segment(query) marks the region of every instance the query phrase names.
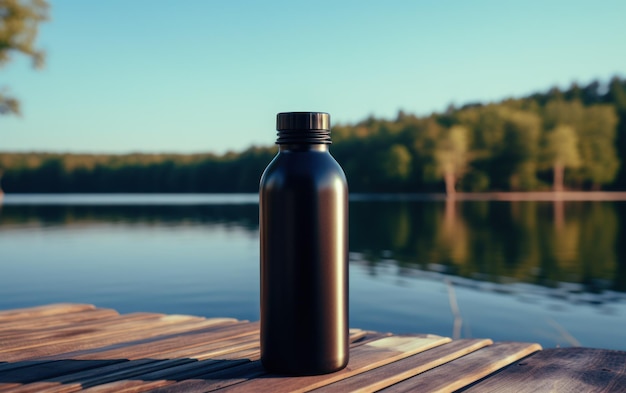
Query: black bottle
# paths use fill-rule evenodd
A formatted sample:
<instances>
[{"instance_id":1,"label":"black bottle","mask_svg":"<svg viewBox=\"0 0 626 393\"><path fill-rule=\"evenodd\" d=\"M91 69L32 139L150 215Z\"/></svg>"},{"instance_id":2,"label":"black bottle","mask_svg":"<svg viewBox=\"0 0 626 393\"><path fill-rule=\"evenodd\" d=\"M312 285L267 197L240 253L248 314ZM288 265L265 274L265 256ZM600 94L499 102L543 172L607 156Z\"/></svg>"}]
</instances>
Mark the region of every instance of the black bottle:
<instances>
[{"instance_id":1,"label":"black bottle","mask_svg":"<svg viewBox=\"0 0 626 393\"><path fill-rule=\"evenodd\" d=\"M322 374L340 370L346 366L349 354L348 327L348 240L347 236L348 218L348 193L346 179L341 167L329 153L330 137L330 117L328 113L310 112L291 112L277 114L279 152L263 173L260 184L261 333L261 361L266 370L277 373L296 375Z\"/></svg>"}]
</instances>

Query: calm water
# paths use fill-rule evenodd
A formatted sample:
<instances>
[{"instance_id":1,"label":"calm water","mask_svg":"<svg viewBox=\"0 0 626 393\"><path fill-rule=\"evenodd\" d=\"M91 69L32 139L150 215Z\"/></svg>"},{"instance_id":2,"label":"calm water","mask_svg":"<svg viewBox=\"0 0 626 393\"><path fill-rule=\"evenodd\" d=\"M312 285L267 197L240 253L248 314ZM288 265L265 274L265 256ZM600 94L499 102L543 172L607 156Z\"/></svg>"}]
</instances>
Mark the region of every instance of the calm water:
<instances>
[{"instance_id":1,"label":"calm water","mask_svg":"<svg viewBox=\"0 0 626 393\"><path fill-rule=\"evenodd\" d=\"M469 202L369 200L361 196L350 203L350 326L380 331L433 333L453 337L488 337L498 340L536 341L547 347L578 345L626 350L626 202ZM0 310L56 302L91 303L125 312L145 311L213 316L227 316L253 320L259 319L258 210L256 195L166 195L34 196L6 195L0 211Z\"/></svg>"}]
</instances>

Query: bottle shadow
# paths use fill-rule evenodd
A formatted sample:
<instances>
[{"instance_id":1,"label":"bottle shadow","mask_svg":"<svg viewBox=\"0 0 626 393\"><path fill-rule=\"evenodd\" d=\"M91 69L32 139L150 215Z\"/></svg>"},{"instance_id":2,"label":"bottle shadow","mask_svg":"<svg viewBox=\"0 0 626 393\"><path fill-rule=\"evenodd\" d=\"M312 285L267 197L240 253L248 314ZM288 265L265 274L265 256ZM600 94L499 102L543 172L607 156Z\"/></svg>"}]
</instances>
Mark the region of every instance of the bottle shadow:
<instances>
[{"instance_id":1,"label":"bottle shadow","mask_svg":"<svg viewBox=\"0 0 626 393\"><path fill-rule=\"evenodd\" d=\"M72 359L6 362L0 362L0 390L14 384L22 385L36 383L46 385L54 384L58 385L75 384L84 389L90 387L118 381L143 382L166 381L179 382L189 379L203 379L221 383L227 380L244 380L263 374L264 370L258 360L246 359L211 359L199 360L190 358L157 359L149 358L142 359L76 360Z\"/></svg>"}]
</instances>

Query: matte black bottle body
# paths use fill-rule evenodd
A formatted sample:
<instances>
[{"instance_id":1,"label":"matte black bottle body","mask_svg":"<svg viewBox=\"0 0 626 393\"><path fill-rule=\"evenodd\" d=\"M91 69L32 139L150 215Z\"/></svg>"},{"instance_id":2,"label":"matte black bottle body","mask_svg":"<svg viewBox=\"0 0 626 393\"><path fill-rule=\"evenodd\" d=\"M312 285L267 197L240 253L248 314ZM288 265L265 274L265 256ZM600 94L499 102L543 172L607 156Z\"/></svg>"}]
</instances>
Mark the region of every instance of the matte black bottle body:
<instances>
[{"instance_id":1,"label":"matte black bottle body","mask_svg":"<svg viewBox=\"0 0 626 393\"><path fill-rule=\"evenodd\" d=\"M327 373L342 369L348 363L348 273L347 254L348 194L345 176L341 168L330 154L326 144L280 145L280 151L266 169L261 180L260 193L261 277L261 359L265 368L273 372L302 375Z\"/></svg>"}]
</instances>

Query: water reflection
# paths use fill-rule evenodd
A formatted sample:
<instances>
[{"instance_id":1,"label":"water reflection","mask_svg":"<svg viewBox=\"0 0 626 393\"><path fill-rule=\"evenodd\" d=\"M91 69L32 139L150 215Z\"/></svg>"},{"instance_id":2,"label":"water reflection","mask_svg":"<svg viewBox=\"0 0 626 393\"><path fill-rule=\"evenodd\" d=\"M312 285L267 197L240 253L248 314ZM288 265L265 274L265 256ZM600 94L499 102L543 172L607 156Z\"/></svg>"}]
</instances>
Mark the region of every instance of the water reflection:
<instances>
[{"instance_id":1,"label":"water reflection","mask_svg":"<svg viewBox=\"0 0 626 393\"><path fill-rule=\"evenodd\" d=\"M114 222L121 223L151 225L168 225L203 224L207 225L222 224L237 226L255 233L258 228L258 206L254 204L218 204L196 205L32 205L10 205L0 206L0 231L11 226L33 225L40 226L49 226L108 223Z\"/></svg>"},{"instance_id":2,"label":"water reflection","mask_svg":"<svg viewBox=\"0 0 626 393\"><path fill-rule=\"evenodd\" d=\"M373 201L362 196L350 203L350 325L372 330L402 333L425 332L456 337L489 337L495 340L537 341L546 347L558 345L581 345L625 350L622 336L626 313L626 202L518 202L422 200L395 201L390 198ZM87 197L64 204L60 196L51 204L7 203L0 210L0 309L22 307L53 302L86 302L127 312L142 311L258 319L258 206L251 197L232 204L226 195L216 200L183 198L179 204L175 196L152 198L150 204L140 204L140 198L91 201Z\"/></svg>"},{"instance_id":3,"label":"water reflection","mask_svg":"<svg viewBox=\"0 0 626 393\"><path fill-rule=\"evenodd\" d=\"M510 284L515 282L535 284L548 288L564 288L564 283L575 284L566 287L575 292L601 293L606 290L626 292L626 202L543 202L521 201L508 202L486 201L367 201L361 199L350 204L350 247L353 263L365 265L371 275L376 275L378 265L389 263L397 264L402 275L413 270L434 272L484 282ZM152 225L231 225L253 233L258 230L258 206L252 203L230 204L216 204L118 205L7 205L0 207L0 231L22 226L68 226L81 224L118 223Z\"/></svg>"},{"instance_id":4,"label":"water reflection","mask_svg":"<svg viewBox=\"0 0 626 393\"><path fill-rule=\"evenodd\" d=\"M375 266L392 258L402 267L439 272L461 277L497 283L519 282L536 284L550 288L563 287L563 283L574 283L576 290L597 293L607 290L624 291L624 230L626 223L624 204L620 202L539 202L525 201L509 202L475 201L457 202L451 200L434 202L360 202L351 204L351 248L370 268L371 274L376 274Z\"/></svg>"}]
</instances>

